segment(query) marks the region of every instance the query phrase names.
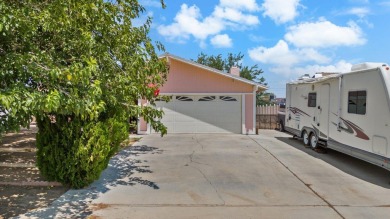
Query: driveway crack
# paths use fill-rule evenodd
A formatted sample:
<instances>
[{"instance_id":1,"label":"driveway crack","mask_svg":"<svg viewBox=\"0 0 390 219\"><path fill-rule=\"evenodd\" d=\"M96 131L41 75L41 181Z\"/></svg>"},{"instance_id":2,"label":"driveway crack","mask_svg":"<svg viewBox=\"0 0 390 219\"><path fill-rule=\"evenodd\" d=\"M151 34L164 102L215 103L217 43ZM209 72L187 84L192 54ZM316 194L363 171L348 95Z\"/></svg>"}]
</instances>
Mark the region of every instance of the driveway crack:
<instances>
[{"instance_id":1,"label":"driveway crack","mask_svg":"<svg viewBox=\"0 0 390 219\"><path fill-rule=\"evenodd\" d=\"M198 170L198 171L203 177L212 187L219 198L223 203L222 206L224 206L226 202L225 201L222 197L220 193L219 194L218 190L208 178L203 172L201 169L193 166L190 166L193 168L197 170Z\"/></svg>"},{"instance_id":2,"label":"driveway crack","mask_svg":"<svg viewBox=\"0 0 390 219\"><path fill-rule=\"evenodd\" d=\"M189 155L190 161L190 163L195 163L197 164L210 166L210 165L206 163L202 163L194 160L194 155L196 152L196 150L192 150L194 151ZM196 133L193 138L191 138L195 140L197 144L201 146L202 150L204 150L204 145L200 143L198 139ZM187 166L190 164L188 163L185 165Z\"/></svg>"},{"instance_id":3,"label":"driveway crack","mask_svg":"<svg viewBox=\"0 0 390 219\"><path fill-rule=\"evenodd\" d=\"M217 189L210 180L204 173L201 169L195 166L191 165L190 167L191 167L197 170L203 177L211 186L214 190L218 197L223 203L222 205L225 205L225 201L222 197L220 193L219 193ZM189 155L190 162L185 165L188 166L192 163L194 163L196 164L210 166L209 164L199 162L194 160L194 156L196 152L196 150L192 150L194 151ZM197 137L197 135L195 135L195 138L194 138L197 143L197 144L201 146L202 150L204 150L204 145L200 143Z\"/></svg>"},{"instance_id":4,"label":"driveway crack","mask_svg":"<svg viewBox=\"0 0 390 219\"><path fill-rule=\"evenodd\" d=\"M188 163L185 165L187 166L191 163L194 163L202 165L211 166L209 164L203 163L196 161L195 161L193 157L196 151L195 150L189 155L190 163Z\"/></svg>"},{"instance_id":5,"label":"driveway crack","mask_svg":"<svg viewBox=\"0 0 390 219\"><path fill-rule=\"evenodd\" d=\"M195 140L197 143L198 144L202 147L202 150L204 150L204 145L200 143L199 138L198 140L196 133L195 135Z\"/></svg>"},{"instance_id":6,"label":"driveway crack","mask_svg":"<svg viewBox=\"0 0 390 219\"><path fill-rule=\"evenodd\" d=\"M280 160L272 153L262 145L259 143L254 139L249 136L247 137L249 138L262 148L275 159L284 167L295 177L302 183L318 197L327 204L327 206L331 208L333 210L343 219L345 219L345 217L336 209L334 205L333 205L323 197L314 190L310 185L310 184L305 183L303 180L286 165Z\"/></svg>"}]
</instances>

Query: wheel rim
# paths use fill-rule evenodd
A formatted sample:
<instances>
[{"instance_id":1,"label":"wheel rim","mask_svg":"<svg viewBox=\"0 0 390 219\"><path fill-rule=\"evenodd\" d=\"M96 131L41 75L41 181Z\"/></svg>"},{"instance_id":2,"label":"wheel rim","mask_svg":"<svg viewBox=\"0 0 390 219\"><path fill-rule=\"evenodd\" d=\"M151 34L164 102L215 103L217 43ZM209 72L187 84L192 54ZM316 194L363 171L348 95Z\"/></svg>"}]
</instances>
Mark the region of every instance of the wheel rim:
<instances>
[{"instance_id":1,"label":"wheel rim","mask_svg":"<svg viewBox=\"0 0 390 219\"><path fill-rule=\"evenodd\" d=\"M303 135L303 141L305 145L308 145L309 143L309 136L307 132L304 132Z\"/></svg>"},{"instance_id":2,"label":"wheel rim","mask_svg":"<svg viewBox=\"0 0 390 219\"><path fill-rule=\"evenodd\" d=\"M281 124L280 122L279 131L283 131L284 129L282 122Z\"/></svg>"},{"instance_id":3,"label":"wheel rim","mask_svg":"<svg viewBox=\"0 0 390 219\"><path fill-rule=\"evenodd\" d=\"M314 149L317 148L317 142L318 144L317 137L313 134L312 133L310 140L311 147Z\"/></svg>"}]
</instances>

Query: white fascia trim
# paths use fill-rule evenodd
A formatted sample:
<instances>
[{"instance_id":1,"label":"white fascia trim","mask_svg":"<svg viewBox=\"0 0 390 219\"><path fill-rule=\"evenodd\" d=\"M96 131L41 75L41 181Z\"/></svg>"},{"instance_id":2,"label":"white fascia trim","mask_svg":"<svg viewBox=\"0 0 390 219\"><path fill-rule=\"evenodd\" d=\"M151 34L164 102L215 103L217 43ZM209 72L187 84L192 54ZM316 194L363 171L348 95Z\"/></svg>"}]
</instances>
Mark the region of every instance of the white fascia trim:
<instances>
[{"instance_id":1,"label":"white fascia trim","mask_svg":"<svg viewBox=\"0 0 390 219\"><path fill-rule=\"evenodd\" d=\"M137 134L141 134L140 125L140 117L138 114L137 119ZM141 101L142 100L138 99L137 104L140 108L141 105Z\"/></svg>"},{"instance_id":2,"label":"white fascia trim","mask_svg":"<svg viewBox=\"0 0 390 219\"><path fill-rule=\"evenodd\" d=\"M137 134L144 135L144 134L148 134L148 132L146 131L141 131L140 120L140 116L138 116L137 127ZM141 101L143 100L139 99L138 100L138 106L141 107Z\"/></svg>"},{"instance_id":3,"label":"white fascia trim","mask_svg":"<svg viewBox=\"0 0 390 219\"><path fill-rule=\"evenodd\" d=\"M242 104L242 111L241 109L242 113L242 134L246 134L246 130L245 117L245 94L242 94L241 100Z\"/></svg>"},{"instance_id":4,"label":"white fascia trim","mask_svg":"<svg viewBox=\"0 0 390 219\"><path fill-rule=\"evenodd\" d=\"M254 86L253 95L253 127L252 131L248 134L254 134L252 135L256 134L256 92L258 88L257 86Z\"/></svg>"},{"instance_id":5,"label":"white fascia trim","mask_svg":"<svg viewBox=\"0 0 390 219\"><path fill-rule=\"evenodd\" d=\"M232 74L225 73L219 70L197 63L193 61L187 60L183 58L167 53L159 57L168 57L185 63L201 68L217 74L222 76L230 78L235 79L244 83L260 87L264 89L265 89L269 88L265 86L252 81L248 80L247 79L231 75Z\"/></svg>"},{"instance_id":6,"label":"white fascia trim","mask_svg":"<svg viewBox=\"0 0 390 219\"><path fill-rule=\"evenodd\" d=\"M151 130L150 125L151 124L147 123L147 130L145 131L141 131L140 122L140 116L138 116L137 127L137 134L144 135L151 134ZM143 100L139 99L138 100L138 106L141 107L141 101ZM147 104L149 104L148 101Z\"/></svg>"}]
</instances>

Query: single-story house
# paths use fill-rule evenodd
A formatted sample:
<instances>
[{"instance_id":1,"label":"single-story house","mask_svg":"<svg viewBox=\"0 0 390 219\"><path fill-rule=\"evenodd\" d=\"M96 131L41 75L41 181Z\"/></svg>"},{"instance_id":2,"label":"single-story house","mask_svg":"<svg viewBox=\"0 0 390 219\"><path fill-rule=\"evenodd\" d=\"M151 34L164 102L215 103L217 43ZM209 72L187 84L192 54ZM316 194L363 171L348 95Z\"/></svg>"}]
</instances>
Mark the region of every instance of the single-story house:
<instances>
[{"instance_id":1,"label":"single-story house","mask_svg":"<svg viewBox=\"0 0 390 219\"><path fill-rule=\"evenodd\" d=\"M156 106L164 111L164 116L161 121L168 129L168 133L227 133L256 134L256 117L255 113L256 101L256 92L264 91L266 87L255 82L239 77L239 69L234 66L229 74L213 68L166 53L160 58L166 58L169 65L169 71L166 83L160 89L160 95L172 95L172 100L167 103L164 101L157 101ZM148 134L154 132L144 120L140 119L138 126L138 134Z\"/></svg>"}]
</instances>

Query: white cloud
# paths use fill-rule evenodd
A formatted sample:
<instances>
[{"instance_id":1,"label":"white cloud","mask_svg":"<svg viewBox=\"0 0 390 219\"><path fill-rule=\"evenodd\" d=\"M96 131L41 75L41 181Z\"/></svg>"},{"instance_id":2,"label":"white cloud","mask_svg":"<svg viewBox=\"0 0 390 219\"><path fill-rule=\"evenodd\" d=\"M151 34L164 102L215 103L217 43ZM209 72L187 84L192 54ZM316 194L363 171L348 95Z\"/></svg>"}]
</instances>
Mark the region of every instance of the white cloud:
<instances>
[{"instance_id":1,"label":"white cloud","mask_svg":"<svg viewBox=\"0 0 390 219\"><path fill-rule=\"evenodd\" d=\"M366 41L360 28L357 24L353 22L349 22L347 26L338 26L326 20L322 20L313 23L307 22L292 26L289 28L289 32L283 37L288 41L297 47L307 47L320 48L336 46L346 46L363 45Z\"/></svg>"},{"instance_id":2,"label":"white cloud","mask_svg":"<svg viewBox=\"0 0 390 219\"><path fill-rule=\"evenodd\" d=\"M289 63L289 65L297 63L299 61L297 56L290 51L288 46L286 42L282 40L280 40L274 47L270 48L262 47L262 46L252 49L248 51L250 58L256 61L261 62L267 64L280 64Z\"/></svg>"},{"instance_id":3,"label":"white cloud","mask_svg":"<svg viewBox=\"0 0 390 219\"><path fill-rule=\"evenodd\" d=\"M174 19L176 21L170 25L160 25L158 28L158 32L169 39L174 40L176 39L185 40L192 36L200 40L204 40L210 35L216 34L225 29L223 22L219 19L212 17L208 17L200 21L201 17L200 10L196 5L189 7L185 4L183 4L180 10Z\"/></svg>"},{"instance_id":4,"label":"white cloud","mask_svg":"<svg viewBox=\"0 0 390 219\"><path fill-rule=\"evenodd\" d=\"M224 7L233 8L240 10L256 11L259 10L259 6L257 4L255 0L220 0L220 6Z\"/></svg>"},{"instance_id":5,"label":"white cloud","mask_svg":"<svg viewBox=\"0 0 390 219\"><path fill-rule=\"evenodd\" d=\"M250 34L248 35L250 40L254 42L262 42L267 40L266 38L261 36L261 35L254 34Z\"/></svg>"},{"instance_id":6,"label":"white cloud","mask_svg":"<svg viewBox=\"0 0 390 219\"><path fill-rule=\"evenodd\" d=\"M259 24L260 23L258 17L250 14L247 15L236 9L217 6L213 12L213 16L222 20L224 19L232 22L246 25L250 26Z\"/></svg>"},{"instance_id":7,"label":"white cloud","mask_svg":"<svg viewBox=\"0 0 390 219\"><path fill-rule=\"evenodd\" d=\"M381 1L379 4L379 5L387 7L390 7L390 1Z\"/></svg>"},{"instance_id":8,"label":"white cloud","mask_svg":"<svg viewBox=\"0 0 390 219\"><path fill-rule=\"evenodd\" d=\"M365 4L369 4L370 3L369 0L349 0L349 2L354 3Z\"/></svg>"},{"instance_id":9,"label":"white cloud","mask_svg":"<svg viewBox=\"0 0 390 219\"><path fill-rule=\"evenodd\" d=\"M258 25L260 22L257 16L250 13L258 10L258 6L254 0L220 0L220 4L215 7L213 12L208 16L202 17L200 9L195 5L189 6L186 4L182 4L180 10L176 15L173 23L166 25L160 25L157 29L160 35L164 36L169 40L181 43L185 42L192 37L196 39L204 48L205 44L205 40L209 37L215 36L221 33L222 31L231 29L234 30L240 30Z\"/></svg>"},{"instance_id":10,"label":"white cloud","mask_svg":"<svg viewBox=\"0 0 390 219\"><path fill-rule=\"evenodd\" d=\"M285 23L294 20L295 17L299 15L297 9L299 5L300 0L265 0L263 4L262 3L262 8L264 11L263 15L269 17L273 20L278 24Z\"/></svg>"},{"instance_id":11,"label":"white cloud","mask_svg":"<svg viewBox=\"0 0 390 219\"><path fill-rule=\"evenodd\" d=\"M219 48L227 48L232 47L232 40L227 34L223 34L221 35L217 35L212 38L211 39L211 44L216 47Z\"/></svg>"},{"instance_id":12,"label":"white cloud","mask_svg":"<svg viewBox=\"0 0 390 219\"><path fill-rule=\"evenodd\" d=\"M292 66L301 63L307 62L326 63L330 61L330 59L322 55L317 51L311 48L295 49L291 50L288 45L284 40L280 40L274 47L268 48L262 46L255 48L251 49L248 51L250 58L256 61L266 64L270 64L284 66Z\"/></svg>"},{"instance_id":13,"label":"white cloud","mask_svg":"<svg viewBox=\"0 0 390 219\"><path fill-rule=\"evenodd\" d=\"M351 8L343 12L341 12L341 14L354 15L360 17L358 18L362 18L366 16L371 13L370 9L366 7L353 7L355 8Z\"/></svg>"},{"instance_id":14,"label":"white cloud","mask_svg":"<svg viewBox=\"0 0 390 219\"><path fill-rule=\"evenodd\" d=\"M336 63L328 65L309 65L297 67L280 66L274 67L272 67L268 70L272 73L286 76L287 77L291 77L292 79L296 79L296 78L305 74L313 75L318 72L322 72L339 73L348 72L351 70L352 64L343 60L341 60Z\"/></svg>"}]
</instances>

